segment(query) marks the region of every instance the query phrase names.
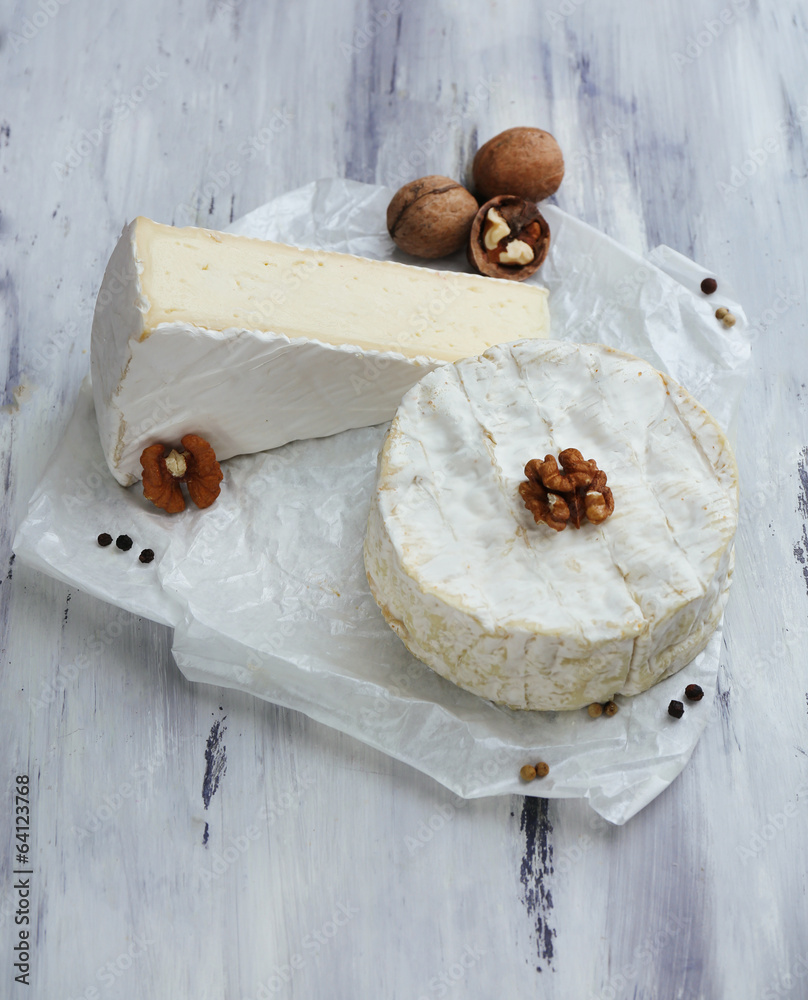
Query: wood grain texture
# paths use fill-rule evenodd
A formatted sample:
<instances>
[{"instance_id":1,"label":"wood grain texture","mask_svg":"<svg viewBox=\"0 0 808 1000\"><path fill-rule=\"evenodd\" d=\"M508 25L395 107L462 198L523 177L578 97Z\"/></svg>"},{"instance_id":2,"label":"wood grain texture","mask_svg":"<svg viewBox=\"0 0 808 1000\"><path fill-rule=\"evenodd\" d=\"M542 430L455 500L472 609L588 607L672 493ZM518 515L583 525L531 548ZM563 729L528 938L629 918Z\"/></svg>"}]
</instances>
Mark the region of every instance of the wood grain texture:
<instances>
[{"instance_id":1,"label":"wood grain texture","mask_svg":"<svg viewBox=\"0 0 808 1000\"><path fill-rule=\"evenodd\" d=\"M0 993L4 996L133 998L384 997L697 998L807 996L808 679L806 675L808 534L804 236L808 222L808 85L804 71L808 16L799 0L686 0L671 6L587 0L524 4L477 0L265 3L230 0L192 4L8 2L0 12L0 273L4 407L0 420L3 492L0 744L5 771L1 814L7 818L16 773L29 773L33 789L34 932L32 988L13 983L13 827L0 823ZM395 185L429 172L462 178L477 143L517 124L537 124L555 133L568 159L558 204L638 251L665 243L714 269L720 285L739 289L756 333L753 369L738 428L738 456L744 491L735 585L726 616L726 643L714 716L689 765L673 786L624 828L611 828L579 802L526 799L461 802L415 771L305 718L235 693L187 684L171 661L169 632L11 564L11 535L72 411L88 362L90 317L104 265L123 223L135 215L218 227L281 192L326 175Z\"/></svg>"}]
</instances>

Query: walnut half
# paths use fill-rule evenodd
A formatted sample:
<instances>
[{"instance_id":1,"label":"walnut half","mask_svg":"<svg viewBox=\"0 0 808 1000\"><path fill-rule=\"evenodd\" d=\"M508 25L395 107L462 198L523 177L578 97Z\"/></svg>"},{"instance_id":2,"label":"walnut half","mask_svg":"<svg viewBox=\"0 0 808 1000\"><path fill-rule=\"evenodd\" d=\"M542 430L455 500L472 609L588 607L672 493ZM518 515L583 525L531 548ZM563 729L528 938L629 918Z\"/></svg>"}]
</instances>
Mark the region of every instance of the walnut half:
<instances>
[{"instance_id":1,"label":"walnut half","mask_svg":"<svg viewBox=\"0 0 808 1000\"><path fill-rule=\"evenodd\" d=\"M550 244L550 227L535 204L513 195L500 195L488 201L479 209L472 224L467 253L470 264L483 276L521 281L533 274L546 258Z\"/></svg>"},{"instance_id":2,"label":"walnut half","mask_svg":"<svg viewBox=\"0 0 808 1000\"><path fill-rule=\"evenodd\" d=\"M606 486L607 478L605 473L598 469L595 460L584 460L578 449L568 448L560 453L558 461L548 453L543 461L535 459L528 462L524 470L527 481L519 484L519 492L527 508L533 515L536 523L543 522L556 531L561 531L569 524L578 529L585 520L595 524L601 524L614 510L613 492Z\"/></svg>"},{"instance_id":3,"label":"walnut half","mask_svg":"<svg viewBox=\"0 0 808 1000\"><path fill-rule=\"evenodd\" d=\"M206 440L194 434L188 434L181 439L182 453L173 448L166 455L166 446L158 443L147 447L141 455L144 497L168 513L180 513L186 508L181 486L184 481L191 499L198 508L206 508L214 502L220 493L220 485L223 475L213 449Z\"/></svg>"}]
</instances>

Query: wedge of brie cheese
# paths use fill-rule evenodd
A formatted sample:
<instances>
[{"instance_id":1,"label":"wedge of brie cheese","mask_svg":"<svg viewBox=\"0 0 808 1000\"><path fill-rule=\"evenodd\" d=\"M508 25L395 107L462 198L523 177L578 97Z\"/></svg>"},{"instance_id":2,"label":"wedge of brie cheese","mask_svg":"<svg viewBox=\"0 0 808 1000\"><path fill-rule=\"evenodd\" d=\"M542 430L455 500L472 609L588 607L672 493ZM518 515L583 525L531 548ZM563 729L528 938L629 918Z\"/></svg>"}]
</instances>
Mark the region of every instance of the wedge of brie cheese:
<instances>
[{"instance_id":1,"label":"wedge of brie cheese","mask_svg":"<svg viewBox=\"0 0 808 1000\"><path fill-rule=\"evenodd\" d=\"M172 228L140 217L126 227L106 269L95 310L92 335L92 369L95 404L104 451L112 473L125 486L141 478L140 457L145 447L156 442L174 443L187 433L199 434L211 443L219 459L272 448L293 440L322 436L391 419L405 391L440 363L478 354L488 346L517 337L547 337L549 326L546 289L511 282L293 247L194 228Z\"/></svg>"},{"instance_id":2,"label":"wedge of brie cheese","mask_svg":"<svg viewBox=\"0 0 808 1000\"><path fill-rule=\"evenodd\" d=\"M637 694L686 665L706 644L721 617L730 583L738 508L737 469L727 439L710 415L681 387L642 360L602 346L545 341L524 341L492 348L479 356L428 373L404 398L381 450L364 551L368 581L386 620L416 657L456 684L487 699L518 709L574 709L621 694ZM602 523L557 531L533 519L518 493L526 462L575 447L607 474L615 511Z\"/></svg>"}]
</instances>

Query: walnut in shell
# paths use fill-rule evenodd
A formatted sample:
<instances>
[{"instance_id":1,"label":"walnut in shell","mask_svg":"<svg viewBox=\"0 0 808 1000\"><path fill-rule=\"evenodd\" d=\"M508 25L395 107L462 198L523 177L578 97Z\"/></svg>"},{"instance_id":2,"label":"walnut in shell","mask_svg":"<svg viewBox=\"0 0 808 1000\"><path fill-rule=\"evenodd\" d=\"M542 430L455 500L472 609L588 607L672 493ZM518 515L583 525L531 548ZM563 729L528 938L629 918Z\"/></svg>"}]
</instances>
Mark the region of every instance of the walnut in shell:
<instances>
[{"instance_id":1,"label":"walnut in shell","mask_svg":"<svg viewBox=\"0 0 808 1000\"><path fill-rule=\"evenodd\" d=\"M535 204L514 195L500 195L485 203L476 214L472 227L467 252L469 263L481 274L486 276L521 281L533 274L546 258L550 243L550 227Z\"/></svg>"},{"instance_id":2,"label":"walnut in shell","mask_svg":"<svg viewBox=\"0 0 808 1000\"><path fill-rule=\"evenodd\" d=\"M399 248L415 256L432 259L450 255L463 248L467 241L473 220L478 208L478 203L471 193L456 181L440 175L431 175L406 184L395 194L387 209L387 228L392 238Z\"/></svg>"},{"instance_id":3,"label":"walnut in shell","mask_svg":"<svg viewBox=\"0 0 808 1000\"><path fill-rule=\"evenodd\" d=\"M563 156L556 140L549 132L534 127L518 127L509 129L492 138L480 148L474 158L472 172L475 193L484 201L501 194L515 194L529 201L538 202L552 195L559 187L564 175L564 165Z\"/></svg>"}]
</instances>

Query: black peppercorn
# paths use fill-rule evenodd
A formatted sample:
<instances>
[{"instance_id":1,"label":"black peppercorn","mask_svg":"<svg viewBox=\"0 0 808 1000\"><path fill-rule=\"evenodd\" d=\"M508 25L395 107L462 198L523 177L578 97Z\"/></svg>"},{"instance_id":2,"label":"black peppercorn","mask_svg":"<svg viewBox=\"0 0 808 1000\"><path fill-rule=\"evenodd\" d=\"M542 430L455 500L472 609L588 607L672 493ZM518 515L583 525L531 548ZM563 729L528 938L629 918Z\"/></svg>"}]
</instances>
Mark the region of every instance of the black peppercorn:
<instances>
[{"instance_id":1,"label":"black peppercorn","mask_svg":"<svg viewBox=\"0 0 808 1000\"><path fill-rule=\"evenodd\" d=\"M105 532L98 535L97 540L98 544L103 547L109 546L113 540L110 534Z\"/></svg>"},{"instance_id":2,"label":"black peppercorn","mask_svg":"<svg viewBox=\"0 0 808 1000\"><path fill-rule=\"evenodd\" d=\"M693 701L700 701L703 697L704 693L702 688L696 684L688 684L685 689L685 694L688 700Z\"/></svg>"},{"instance_id":3,"label":"black peppercorn","mask_svg":"<svg viewBox=\"0 0 808 1000\"><path fill-rule=\"evenodd\" d=\"M683 703L677 700L671 700L668 707L668 714L674 718L679 719L684 715L684 708Z\"/></svg>"},{"instance_id":4,"label":"black peppercorn","mask_svg":"<svg viewBox=\"0 0 808 1000\"><path fill-rule=\"evenodd\" d=\"M155 555L153 550L148 548L141 551L139 558L140 563L149 563L153 561Z\"/></svg>"},{"instance_id":5,"label":"black peppercorn","mask_svg":"<svg viewBox=\"0 0 808 1000\"><path fill-rule=\"evenodd\" d=\"M125 534L117 536L116 542L116 546L123 551L127 551L132 548L133 542L131 538Z\"/></svg>"},{"instance_id":6,"label":"black peppercorn","mask_svg":"<svg viewBox=\"0 0 808 1000\"><path fill-rule=\"evenodd\" d=\"M717 281L711 277L703 279L700 286L703 293L707 295L713 294L717 289Z\"/></svg>"}]
</instances>

